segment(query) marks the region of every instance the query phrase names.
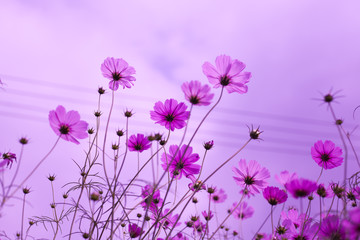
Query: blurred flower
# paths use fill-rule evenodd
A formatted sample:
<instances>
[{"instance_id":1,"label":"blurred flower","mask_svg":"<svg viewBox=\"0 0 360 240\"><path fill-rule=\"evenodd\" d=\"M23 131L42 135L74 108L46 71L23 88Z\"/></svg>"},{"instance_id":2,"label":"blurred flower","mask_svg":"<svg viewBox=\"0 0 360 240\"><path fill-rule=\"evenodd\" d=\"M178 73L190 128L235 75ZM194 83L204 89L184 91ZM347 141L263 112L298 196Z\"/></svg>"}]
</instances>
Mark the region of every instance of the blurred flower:
<instances>
[{"instance_id":1,"label":"blurred flower","mask_svg":"<svg viewBox=\"0 0 360 240\"><path fill-rule=\"evenodd\" d=\"M269 171L265 168L261 167L259 163L254 160L250 160L249 165L246 164L246 160L242 159L239 162L239 168L233 167L233 171L235 174L234 178L236 183L242 187L246 188L251 192L255 193L259 193L259 191L266 187L268 183L267 184L266 179L270 177L270 175Z\"/></svg>"},{"instance_id":2,"label":"blurred flower","mask_svg":"<svg viewBox=\"0 0 360 240\"><path fill-rule=\"evenodd\" d=\"M254 208L250 206L245 202L242 202L236 209L232 214L235 218L240 219L244 219L249 218L253 215L254 211ZM230 210L232 211L237 205L238 203L235 202Z\"/></svg>"},{"instance_id":3,"label":"blurred flower","mask_svg":"<svg viewBox=\"0 0 360 240\"><path fill-rule=\"evenodd\" d=\"M190 112L186 111L187 107L183 102L178 103L176 100L172 99L167 99L164 104L160 101L156 102L154 106L154 111L150 111L150 115L152 120L157 121L154 123L159 123L160 125L165 126L166 129L171 129L169 130L174 131L175 128L179 129L183 128L186 124L185 119L186 121L189 117Z\"/></svg>"},{"instance_id":4,"label":"blurred flower","mask_svg":"<svg viewBox=\"0 0 360 240\"><path fill-rule=\"evenodd\" d=\"M170 210L171 209L165 209L161 216L162 217L167 216L160 221L162 224L163 222L163 227L167 229L171 229L171 228L179 226L182 223L178 222L176 224L175 226L175 223L179 217L178 213L173 215L171 212L169 215L167 215Z\"/></svg>"},{"instance_id":5,"label":"blurred flower","mask_svg":"<svg viewBox=\"0 0 360 240\"><path fill-rule=\"evenodd\" d=\"M345 229L341 226L339 217L335 215L331 215L325 218L324 218L320 228L318 236L319 236L319 239L325 239L323 240L330 239L345 239Z\"/></svg>"},{"instance_id":6,"label":"blurred flower","mask_svg":"<svg viewBox=\"0 0 360 240\"><path fill-rule=\"evenodd\" d=\"M81 144L77 139L82 139L87 138L88 134L87 131L88 127L88 123L84 121L80 120L80 116L78 112L72 110L67 113L63 106L59 105L56 109L49 112L49 119L50 125L54 132L59 136L67 141L74 142L72 143Z\"/></svg>"},{"instance_id":7,"label":"blurred flower","mask_svg":"<svg viewBox=\"0 0 360 240\"><path fill-rule=\"evenodd\" d=\"M248 83L251 76L251 72L242 72L245 68L245 64L236 59L232 60L230 56L224 55L219 55L215 61L216 67L209 63L210 62L205 62L202 67L204 73L207 77L210 83L214 85L214 88L217 88L221 86L225 87L229 93L236 92L241 93L245 93L248 91L248 87L244 84Z\"/></svg>"},{"instance_id":8,"label":"blurred flower","mask_svg":"<svg viewBox=\"0 0 360 240\"><path fill-rule=\"evenodd\" d=\"M128 143L129 151L136 151L141 153L142 152L145 150L149 149L151 147L151 143L148 139L147 137L146 137L142 134L139 134L135 135L131 135L129 138Z\"/></svg>"},{"instance_id":9,"label":"blurred flower","mask_svg":"<svg viewBox=\"0 0 360 240\"><path fill-rule=\"evenodd\" d=\"M275 179L282 185L285 186L286 183L293 180L294 179L298 178L297 173L295 172L291 174L287 171L285 170L280 173L280 175L275 175Z\"/></svg>"},{"instance_id":10,"label":"blurred flower","mask_svg":"<svg viewBox=\"0 0 360 240\"><path fill-rule=\"evenodd\" d=\"M7 167L11 168L12 165L15 160L16 162L16 155L14 153L8 152L6 153L1 154L0 152L0 172L2 171L4 166L6 165Z\"/></svg>"},{"instance_id":11,"label":"blurred flower","mask_svg":"<svg viewBox=\"0 0 360 240\"><path fill-rule=\"evenodd\" d=\"M311 153L312 157L319 166L324 168L325 169L331 169L337 167L341 165L343 161L342 155L342 151L340 147L335 147L335 145L332 141L326 140L324 143L320 140L318 140L311 149Z\"/></svg>"},{"instance_id":12,"label":"blurred flower","mask_svg":"<svg viewBox=\"0 0 360 240\"><path fill-rule=\"evenodd\" d=\"M220 203L224 202L227 198L227 196L224 190L220 188L221 189L216 188L214 193L212 194L211 195L211 200L215 203Z\"/></svg>"},{"instance_id":13,"label":"blurred flower","mask_svg":"<svg viewBox=\"0 0 360 240\"><path fill-rule=\"evenodd\" d=\"M197 81L184 82L181 87L181 88L185 95L186 100L190 102L191 104L201 106L206 106L211 104L211 100L213 99L214 95L214 94L209 92L211 88L207 85L201 85L201 82L196 80Z\"/></svg>"},{"instance_id":14,"label":"blurred flower","mask_svg":"<svg viewBox=\"0 0 360 240\"><path fill-rule=\"evenodd\" d=\"M270 205L275 205L280 204L286 201L288 197L286 192L276 187L267 186L263 191L263 194L264 198L268 201Z\"/></svg>"},{"instance_id":15,"label":"blurred flower","mask_svg":"<svg viewBox=\"0 0 360 240\"><path fill-rule=\"evenodd\" d=\"M108 57L109 58L106 58L101 66L101 70L104 77L110 80L109 84L109 88L115 91L119 88L119 84L120 85L124 88L131 88L131 85L134 85L135 77L131 76L131 75L136 73L135 69L133 67L129 66L127 62L125 60L121 59L122 58L118 59L111 57L112 58Z\"/></svg>"},{"instance_id":16,"label":"blurred flower","mask_svg":"<svg viewBox=\"0 0 360 240\"><path fill-rule=\"evenodd\" d=\"M135 238L139 237L142 232L143 232L141 228L142 227L138 227L137 224L129 224L128 229L130 237L131 238Z\"/></svg>"},{"instance_id":17,"label":"blurred flower","mask_svg":"<svg viewBox=\"0 0 360 240\"><path fill-rule=\"evenodd\" d=\"M163 162L162 166L165 171L170 163L169 171L171 172L171 176L177 178L175 179L180 179L184 174L187 178L191 175L198 174L200 170L200 165L194 163L198 161L200 157L197 153L192 154L192 147L188 146L184 144L181 149L176 145L171 145L169 149L169 153L165 154L165 153L162 154L161 161Z\"/></svg>"},{"instance_id":18,"label":"blurred flower","mask_svg":"<svg viewBox=\"0 0 360 240\"><path fill-rule=\"evenodd\" d=\"M294 198L299 198L306 197L311 194L311 193L317 189L317 186L315 182L305 179L301 178L299 179L294 179L291 181L285 184L285 188L291 193Z\"/></svg>"},{"instance_id":19,"label":"blurred flower","mask_svg":"<svg viewBox=\"0 0 360 240\"><path fill-rule=\"evenodd\" d=\"M160 196L160 192L159 190L154 191L153 189L153 187L149 185L145 185L141 190L141 196L144 200L141 204L144 209L149 208L149 210L153 213L157 213L159 204L161 206L163 201ZM153 190L154 192L154 194L153 194ZM151 196L152 193L153 195Z\"/></svg>"},{"instance_id":20,"label":"blurred flower","mask_svg":"<svg viewBox=\"0 0 360 240\"><path fill-rule=\"evenodd\" d=\"M360 235L360 208L358 207L353 209L348 213L348 219L344 220L343 223L343 227L344 227L347 234L347 237L350 239L359 239Z\"/></svg>"},{"instance_id":21,"label":"blurred flower","mask_svg":"<svg viewBox=\"0 0 360 240\"><path fill-rule=\"evenodd\" d=\"M290 221L294 228L297 229L300 225L303 219L302 215L299 215L297 210L292 208L293 209L289 209L287 213L284 211L281 212L281 220L283 221L283 225L285 225L286 222L284 221Z\"/></svg>"}]
</instances>

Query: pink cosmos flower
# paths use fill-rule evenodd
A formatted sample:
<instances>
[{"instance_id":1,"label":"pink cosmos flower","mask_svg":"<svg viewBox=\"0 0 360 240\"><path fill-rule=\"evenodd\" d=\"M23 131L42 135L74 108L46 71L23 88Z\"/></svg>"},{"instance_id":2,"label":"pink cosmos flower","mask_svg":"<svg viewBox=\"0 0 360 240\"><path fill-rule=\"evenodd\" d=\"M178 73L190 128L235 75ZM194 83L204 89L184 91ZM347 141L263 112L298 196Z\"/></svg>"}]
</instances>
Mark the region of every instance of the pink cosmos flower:
<instances>
[{"instance_id":1,"label":"pink cosmos flower","mask_svg":"<svg viewBox=\"0 0 360 240\"><path fill-rule=\"evenodd\" d=\"M184 82L181 87L183 92L184 92L186 100L190 102L191 104L201 106L206 106L211 104L211 102L212 98L213 100L214 94L210 93L210 87L207 85L201 85L201 82L196 80L197 81Z\"/></svg>"},{"instance_id":2,"label":"pink cosmos flower","mask_svg":"<svg viewBox=\"0 0 360 240\"><path fill-rule=\"evenodd\" d=\"M80 120L80 116L78 112L72 110L67 113L63 106L59 105L56 109L49 112L49 119L50 125L54 132L63 139L77 144L81 143L76 139L82 139L87 138L88 134L87 132L88 124L87 122Z\"/></svg>"},{"instance_id":3,"label":"pink cosmos flower","mask_svg":"<svg viewBox=\"0 0 360 240\"><path fill-rule=\"evenodd\" d=\"M301 178L299 179L295 179L285 184L285 188L291 193L294 198L301 198L306 197L311 194L311 193L317 189L317 185L315 182L305 179Z\"/></svg>"},{"instance_id":4,"label":"pink cosmos flower","mask_svg":"<svg viewBox=\"0 0 360 240\"><path fill-rule=\"evenodd\" d=\"M119 88L119 84L120 85L124 88L131 88L132 85L134 85L135 77L131 76L131 75L136 73L135 69L133 67L129 66L127 62L125 60L121 59L122 58L118 59L111 57L112 58L108 57L109 58L106 58L101 66L101 70L104 77L110 80L109 84L109 88L115 91Z\"/></svg>"},{"instance_id":5,"label":"pink cosmos flower","mask_svg":"<svg viewBox=\"0 0 360 240\"><path fill-rule=\"evenodd\" d=\"M248 92L248 87L244 84L248 83L251 76L251 72L242 72L245 68L245 64L238 60L237 59L233 60L229 56L223 55L219 55L215 61L216 67L209 63L210 62L205 62L202 67L204 73L207 77L210 83L214 85L214 88L217 88L221 86L225 87L229 93L235 92L242 93L240 94Z\"/></svg>"},{"instance_id":6,"label":"pink cosmos flower","mask_svg":"<svg viewBox=\"0 0 360 240\"><path fill-rule=\"evenodd\" d=\"M129 151L136 151L141 153L142 152L145 150L149 149L151 147L151 143L148 139L147 137L146 137L142 134L139 134L135 135L131 135L129 138L128 143Z\"/></svg>"},{"instance_id":7,"label":"pink cosmos flower","mask_svg":"<svg viewBox=\"0 0 360 240\"><path fill-rule=\"evenodd\" d=\"M3 167L6 165L7 167L11 168L12 165L15 160L16 162L16 155L14 153L8 152L6 153L1 154L0 152L0 172L3 171Z\"/></svg>"},{"instance_id":8,"label":"pink cosmos flower","mask_svg":"<svg viewBox=\"0 0 360 240\"><path fill-rule=\"evenodd\" d=\"M319 237L319 239L345 239L345 230L341 225L340 221L341 221L337 215L329 215L328 217L324 218L322 223L321 224L320 230L318 235Z\"/></svg>"},{"instance_id":9,"label":"pink cosmos flower","mask_svg":"<svg viewBox=\"0 0 360 240\"><path fill-rule=\"evenodd\" d=\"M288 171L284 170L286 171L282 171L279 175L275 175L275 178L280 184L284 186L287 182L294 180L292 179L298 178L297 173L295 173L295 172L291 174Z\"/></svg>"},{"instance_id":10,"label":"pink cosmos flower","mask_svg":"<svg viewBox=\"0 0 360 240\"><path fill-rule=\"evenodd\" d=\"M200 173L200 165L196 164L200 157L197 153L192 154L192 147L188 147L185 143L180 150L177 145L171 145L167 154L163 153L161 160L163 162L162 166L165 171L169 163L170 163L169 171L171 172L171 176L177 178L175 179L180 179L184 174L187 178L192 175Z\"/></svg>"},{"instance_id":11,"label":"pink cosmos flower","mask_svg":"<svg viewBox=\"0 0 360 240\"><path fill-rule=\"evenodd\" d=\"M150 115L152 120L157 121L154 123L159 123L160 125L165 126L166 129L171 129L169 130L174 131L175 128L179 129L184 128L186 124L185 119L186 121L189 117L190 112L186 111L187 107L183 102L178 103L176 100L172 99L167 99L164 104L160 101L156 103L155 102L154 111L150 111Z\"/></svg>"},{"instance_id":12,"label":"pink cosmos flower","mask_svg":"<svg viewBox=\"0 0 360 240\"><path fill-rule=\"evenodd\" d=\"M286 201L288 197L287 193L285 191L278 189L280 188L268 186L263 191L263 195L265 199L269 202L269 204L274 206L275 205L280 204Z\"/></svg>"},{"instance_id":13,"label":"pink cosmos flower","mask_svg":"<svg viewBox=\"0 0 360 240\"><path fill-rule=\"evenodd\" d=\"M267 186L268 183L266 181L270 176L270 175L269 171L265 168L261 167L259 163L254 160L250 160L249 165L246 164L246 160L242 159L239 162L239 168L233 167L233 171L235 174L234 178L236 183L242 187L247 188L250 192L254 193L258 193Z\"/></svg>"},{"instance_id":14,"label":"pink cosmos flower","mask_svg":"<svg viewBox=\"0 0 360 240\"><path fill-rule=\"evenodd\" d=\"M311 153L312 157L319 166L324 168L325 169L331 169L337 167L341 165L343 161L342 155L342 151L340 147L335 147L335 145L332 141L326 140L324 143L320 140L318 140L311 149Z\"/></svg>"},{"instance_id":15,"label":"pink cosmos flower","mask_svg":"<svg viewBox=\"0 0 360 240\"><path fill-rule=\"evenodd\" d=\"M211 194L211 200L215 203L220 203L224 202L227 198L227 195L224 190L220 188L221 189L215 188L215 190L213 194Z\"/></svg>"},{"instance_id":16,"label":"pink cosmos flower","mask_svg":"<svg viewBox=\"0 0 360 240\"><path fill-rule=\"evenodd\" d=\"M250 206L245 202L242 202L236 209L232 214L236 219L244 219L249 218L253 215L254 211L254 208ZM231 210L231 211L236 207L238 203L234 202L232 207Z\"/></svg>"}]
</instances>

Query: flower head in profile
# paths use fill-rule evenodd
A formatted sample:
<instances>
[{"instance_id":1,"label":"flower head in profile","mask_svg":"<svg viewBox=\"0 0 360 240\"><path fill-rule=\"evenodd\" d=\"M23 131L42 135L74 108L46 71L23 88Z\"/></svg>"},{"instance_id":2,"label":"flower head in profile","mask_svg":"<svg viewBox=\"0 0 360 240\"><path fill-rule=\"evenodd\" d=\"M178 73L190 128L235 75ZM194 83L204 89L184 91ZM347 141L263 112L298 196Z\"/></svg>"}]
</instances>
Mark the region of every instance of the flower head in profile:
<instances>
[{"instance_id":1,"label":"flower head in profile","mask_svg":"<svg viewBox=\"0 0 360 240\"><path fill-rule=\"evenodd\" d=\"M329 185L326 189L324 185L325 184L319 184L316 191L317 195L318 195L322 198L329 198L333 197L334 194L331 188L331 185Z\"/></svg>"},{"instance_id":2,"label":"flower head in profile","mask_svg":"<svg viewBox=\"0 0 360 240\"><path fill-rule=\"evenodd\" d=\"M135 77L131 76L132 75L136 73L135 69L133 67L129 66L127 62L125 60L111 57L112 58L108 57L104 61L101 66L101 70L104 77L110 80L109 84L109 88L115 91L118 90L120 84L123 88L131 88L132 85L134 85Z\"/></svg>"},{"instance_id":3,"label":"flower head in profile","mask_svg":"<svg viewBox=\"0 0 360 240\"><path fill-rule=\"evenodd\" d=\"M67 113L63 106L59 105L56 109L49 112L49 119L50 125L54 132L63 139L77 144L81 143L76 139L82 139L87 138L88 134L87 131L88 127L88 123L82 120L80 120L80 116L78 112L72 110Z\"/></svg>"},{"instance_id":4,"label":"flower head in profile","mask_svg":"<svg viewBox=\"0 0 360 240\"><path fill-rule=\"evenodd\" d=\"M178 103L175 99L167 99L164 104L160 101L156 102L154 107L154 111L150 111L150 115L152 120L157 121L154 123L157 123L172 131L174 131L175 128L178 129L184 128L186 124L185 119L186 121L189 117L190 112L186 111L187 107L183 102Z\"/></svg>"},{"instance_id":5,"label":"flower head in profile","mask_svg":"<svg viewBox=\"0 0 360 240\"><path fill-rule=\"evenodd\" d=\"M135 135L131 135L129 138L128 143L129 151L143 152L143 151L148 149L151 147L151 143L148 139L147 137L146 137L142 134L139 134Z\"/></svg>"},{"instance_id":6,"label":"flower head in profile","mask_svg":"<svg viewBox=\"0 0 360 240\"><path fill-rule=\"evenodd\" d=\"M184 82L181 87L181 88L185 95L186 100L190 102L191 104L201 106L206 106L211 104L211 100L213 99L214 95L213 93L210 93L210 89L211 89L208 85L204 85L202 86L200 81L195 80L188 82Z\"/></svg>"},{"instance_id":7,"label":"flower head in profile","mask_svg":"<svg viewBox=\"0 0 360 240\"><path fill-rule=\"evenodd\" d=\"M254 208L250 206L245 202L242 202L235 210L232 214L236 219L244 219L249 218L253 215L254 211ZM232 207L230 211L231 211L239 204L235 202Z\"/></svg>"},{"instance_id":8,"label":"flower head in profile","mask_svg":"<svg viewBox=\"0 0 360 240\"><path fill-rule=\"evenodd\" d=\"M227 199L227 195L223 189L215 188L215 190L213 194L211 194L211 200L215 203L221 203L223 202Z\"/></svg>"},{"instance_id":9,"label":"flower head in profile","mask_svg":"<svg viewBox=\"0 0 360 240\"><path fill-rule=\"evenodd\" d=\"M161 158L162 164L163 169L166 170L169 164L170 164L169 170L171 174L171 176L177 178L175 179L180 179L184 174L187 178L192 175L200 173L200 165L194 163L200 159L198 154L192 152L192 147L188 146L184 144L181 149L176 145L171 145L167 154L163 153Z\"/></svg>"},{"instance_id":10,"label":"flower head in profile","mask_svg":"<svg viewBox=\"0 0 360 240\"><path fill-rule=\"evenodd\" d=\"M314 182L306 179L300 178L299 179L295 179L285 184L285 188L289 191L294 198L301 198L309 196L309 195L317 189L317 184Z\"/></svg>"},{"instance_id":11,"label":"flower head in profile","mask_svg":"<svg viewBox=\"0 0 360 240\"><path fill-rule=\"evenodd\" d=\"M337 167L341 165L343 161L342 155L342 151L340 147L336 147L334 143L332 141L326 140L324 143L320 140L318 140L311 149L311 153L312 157L319 166L324 168L325 169L331 169Z\"/></svg>"},{"instance_id":12,"label":"flower head in profile","mask_svg":"<svg viewBox=\"0 0 360 240\"><path fill-rule=\"evenodd\" d=\"M251 160L247 166L246 160L242 159L238 162L239 168L233 167L233 171L235 174L234 179L237 184L253 193L258 193L268 185L266 184L268 184L266 180L270 177L270 175L269 171L265 168L260 166L260 164L254 160Z\"/></svg>"},{"instance_id":13,"label":"flower head in profile","mask_svg":"<svg viewBox=\"0 0 360 240\"><path fill-rule=\"evenodd\" d=\"M6 165L7 167L11 168L12 165L15 160L16 162L16 155L14 153L8 152L6 153L0 153L0 172L2 171L4 166Z\"/></svg>"},{"instance_id":14,"label":"flower head in profile","mask_svg":"<svg viewBox=\"0 0 360 240\"><path fill-rule=\"evenodd\" d=\"M278 189L280 188L268 186L263 191L263 195L270 205L274 206L275 205L280 204L286 201L288 197L287 193L285 191Z\"/></svg>"},{"instance_id":15,"label":"flower head in profile","mask_svg":"<svg viewBox=\"0 0 360 240\"><path fill-rule=\"evenodd\" d=\"M225 87L229 93L235 92L242 93L240 94L248 92L248 87L244 84L248 83L251 76L251 72L243 72L246 65L242 62L236 59L232 60L230 56L225 55L221 55L216 58L214 67L210 62L205 62L202 67L203 72L207 77L210 83L214 85L214 88L217 88L221 86Z\"/></svg>"},{"instance_id":16,"label":"flower head in profile","mask_svg":"<svg viewBox=\"0 0 360 240\"><path fill-rule=\"evenodd\" d=\"M203 212L202 210L202 214L204 218L206 221L210 221L213 217L214 215L211 210L209 212L204 210Z\"/></svg>"},{"instance_id":17,"label":"flower head in profile","mask_svg":"<svg viewBox=\"0 0 360 240\"><path fill-rule=\"evenodd\" d=\"M142 232L143 232L141 228L142 227L140 227L136 224L131 224L131 222L128 226L128 230L129 232L130 238L135 238L139 237Z\"/></svg>"}]
</instances>

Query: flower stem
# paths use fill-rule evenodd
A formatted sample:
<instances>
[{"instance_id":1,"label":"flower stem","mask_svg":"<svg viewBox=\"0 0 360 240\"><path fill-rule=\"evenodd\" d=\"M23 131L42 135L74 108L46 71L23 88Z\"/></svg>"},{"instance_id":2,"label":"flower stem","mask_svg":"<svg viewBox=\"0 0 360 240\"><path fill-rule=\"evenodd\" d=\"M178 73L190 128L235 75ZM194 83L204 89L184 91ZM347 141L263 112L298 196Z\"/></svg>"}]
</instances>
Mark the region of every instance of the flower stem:
<instances>
[{"instance_id":1,"label":"flower stem","mask_svg":"<svg viewBox=\"0 0 360 240\"><path fill-rule=\"evenodd\" d=\"M12 193L8 198L9 200L21 187L35 172L40 166L47 158L52 152L55 148L60 139L61 136L59 136L52 148L50 150L40 161L35 167L22 182L18 186ZM5 199L3 202L5 203Z\"/></svg>"}]
</instances>

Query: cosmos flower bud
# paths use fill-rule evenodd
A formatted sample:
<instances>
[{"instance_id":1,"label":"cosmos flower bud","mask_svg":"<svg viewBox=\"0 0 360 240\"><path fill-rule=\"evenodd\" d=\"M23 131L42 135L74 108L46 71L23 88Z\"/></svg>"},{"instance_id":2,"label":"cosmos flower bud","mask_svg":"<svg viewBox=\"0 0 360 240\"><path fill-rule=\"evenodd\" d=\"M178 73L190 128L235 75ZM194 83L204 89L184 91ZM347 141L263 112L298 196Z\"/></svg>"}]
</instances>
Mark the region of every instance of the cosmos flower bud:
<instances>
[{"instance_id":1,"label":"cosmos flower bud","mask_svg":"<svg viewBox=\"0 0 360 240\"><path fill-rule=\"evenodd\" d=\"M27 144L28 143L28 139L24 137L23 137L19 139L19 142L23 145Z\"/></svg>"},{"instance_id":2,"label":"cosmos flower bud","mask_svg":"<svg viewBox=\"0 0 360 240\"><path fill-rule=\"evenodd\" d=\"M101 87L98 88L98 93L101 95L105 93L105 89Z\"/></svg>"}]
</instances>

